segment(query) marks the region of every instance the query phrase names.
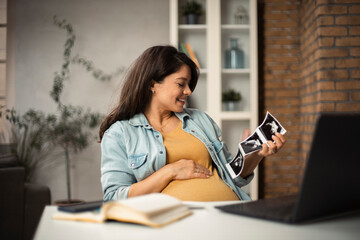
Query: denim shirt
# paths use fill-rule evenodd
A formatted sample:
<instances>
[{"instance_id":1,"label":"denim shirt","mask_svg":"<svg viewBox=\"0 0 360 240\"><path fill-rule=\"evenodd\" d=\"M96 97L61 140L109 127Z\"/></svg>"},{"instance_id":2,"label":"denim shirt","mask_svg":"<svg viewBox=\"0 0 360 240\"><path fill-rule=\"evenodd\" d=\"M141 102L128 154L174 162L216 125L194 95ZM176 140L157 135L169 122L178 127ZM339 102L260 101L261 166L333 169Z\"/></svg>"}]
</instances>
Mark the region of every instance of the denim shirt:
<instances>
[{"instance_id":1,"label":"denim shirt","mask_svg":"<svg viewBox=\"0 0 360 240\"><path fill-rule=\"evenodd\" d=\"M148 177L166 164L166 151L161 134L152 128L143 113L139 113L128 120L116 121L104 134L101 144L102 153L101 166L101 180L105 201L123 199L127 198L129 189L131 185ZM182 127L184 131L189 133L196 137L205 145L216 167L221 178L236 194L242 200L250 200L250 198L241 188L249 183L253 177L253 173L245 179L239 176L233 180L225 167L226 163L231 161L232 157L223 141L221 141L221 131L214 121L205 113L199 110L186 108L180 113L175 113L178 118L182 121Z\"/></svg>"}]
</instances>

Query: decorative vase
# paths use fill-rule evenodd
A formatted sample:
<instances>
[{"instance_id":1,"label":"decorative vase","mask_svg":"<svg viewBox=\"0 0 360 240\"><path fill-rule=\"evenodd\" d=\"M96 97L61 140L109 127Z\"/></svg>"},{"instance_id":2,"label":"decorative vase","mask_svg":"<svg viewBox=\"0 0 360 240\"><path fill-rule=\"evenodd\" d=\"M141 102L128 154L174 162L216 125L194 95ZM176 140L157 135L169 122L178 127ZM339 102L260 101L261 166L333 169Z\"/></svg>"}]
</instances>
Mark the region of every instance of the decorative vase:
<instances>
[{"instance_id":1,"label":"decorative vase","mask_svg":"<svg viewBox=\"0 0 360 240\"><path fill-rule=\"evenodd\" d=\"M223 103L223 107L225 111L237 111L238 109L238 101L227 101Z\"/></svg>"},{"instance_id":2,"label":"decorative vase","mask_svg":"<svg viewBox=\"0 0 360 240\"><path fill-rule=\"evenodd\" d=\"M234 15L235 20L235 24L247 24L248 22L248 15L246 9L241 5L237 7Z\"/></svg>"},{"instance_id":3,"label":"decorative vase","mask_svg":"<svg viewBox=\"0 0 360 240\"><path fill-rule=\"evenodd\" d=\"M244 54L242 50L238 48L238 39L236 38L230 38L230 49L226 50L225 53L225 67L231 69L244 68Z\"/></svg>"},{"instance_id":4,"label":"decorative vase","mask_svg":"<svg viewBox=\"0 0 360 240\"><path fill-rule=\"evenodd\" d=\"M198 22L198 16L195 14L187 14L186 17L186 23L189 24L197 24Z\"/></svg>"}]
</instances>

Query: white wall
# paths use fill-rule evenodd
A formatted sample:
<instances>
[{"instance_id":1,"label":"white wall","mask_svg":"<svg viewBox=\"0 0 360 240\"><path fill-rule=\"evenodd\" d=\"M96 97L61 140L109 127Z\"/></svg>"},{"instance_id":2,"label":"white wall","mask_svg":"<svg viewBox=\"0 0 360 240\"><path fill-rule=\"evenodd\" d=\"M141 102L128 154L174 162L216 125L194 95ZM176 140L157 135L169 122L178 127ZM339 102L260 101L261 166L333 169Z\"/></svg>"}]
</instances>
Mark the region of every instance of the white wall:
<instances>
[{"instance_id":1,"label":"white wall","mask_svg":"<svg viewBox=\"0 0 360 240\"><path fill-rule=\"evenodd\" d=\"M9 99L13 99L15 107L18 111L23 112L30 108L34 108L49 112L55 111L56 107L49 95L55 71L59 71L61 67L63 46L66 38L66 32L57 28L53 23L53 15L57 15L59 19L65 19L73 25L77 38L73 52L92 60L98 68L110 73L120 66L127 67L139 54L152 45L169 43L169 4L167 0L36 0L16 0L16 17L13 54L15 61L14 73L10 74L12 78L7 80L14 86L14 90L10 94ZM109 83L103 83L92 78L86 71L79 67L71 67L71 80L66 83L65 90L62 98L64 102L89 107L93 110L106 114L116 99L122 77L120 76ZM95 142L85 151L72 157L76 162L72 170L73 188L73 198L79 198L85 200L94 200L102 198L100 179L100 145ZM40 172L36 180L49 186L52 192L52 201L66 198L65 174L63 165Z\"/></svg>"}]
</instances>

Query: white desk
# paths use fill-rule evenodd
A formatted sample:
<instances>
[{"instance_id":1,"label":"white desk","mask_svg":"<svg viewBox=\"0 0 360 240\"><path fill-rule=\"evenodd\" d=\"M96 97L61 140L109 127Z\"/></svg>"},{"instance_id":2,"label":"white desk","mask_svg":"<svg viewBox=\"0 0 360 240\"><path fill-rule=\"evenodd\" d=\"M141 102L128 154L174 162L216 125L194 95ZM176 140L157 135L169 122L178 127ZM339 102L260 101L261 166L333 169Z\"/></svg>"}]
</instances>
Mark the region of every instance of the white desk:
<instances>
[{"instance_id":1,"label":"white desk","mask_svg":"<svg viewBox=\"0 0 360 240\"><path fill-rule=\"evenodd\" d=\"M360 240L360 214L344 216L340 218L330 219L325 221L302 225L290 225L234 215L221 212L213 207L215 203L202 203L205 208L193 210L194 214L179 221L158 229L132 224L116 222L107 222L102 224L59 220L53 220L52 216L57 210L57 206L47 206L44 211L34 239L39 240L74 239L79 240L104 239L108 240L115 239L148 239L159 240L163 239L200 240L204 239L208 240L217 239L241 239L245 240L256 239L298 239L302 240L311 239L324 239L328 240L333 239L339 240L352 239Z\"/></svg>"}]
</instances>

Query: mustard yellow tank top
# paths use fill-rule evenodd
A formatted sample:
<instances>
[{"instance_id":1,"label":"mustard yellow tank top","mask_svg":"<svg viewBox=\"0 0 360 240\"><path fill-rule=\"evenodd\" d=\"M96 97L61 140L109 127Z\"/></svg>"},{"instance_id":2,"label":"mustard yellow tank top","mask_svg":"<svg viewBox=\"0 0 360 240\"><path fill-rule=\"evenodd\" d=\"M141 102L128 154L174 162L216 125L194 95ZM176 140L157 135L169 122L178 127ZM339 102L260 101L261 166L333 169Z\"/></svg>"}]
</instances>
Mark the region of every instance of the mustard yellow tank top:
<instances>
[{"instance_id":1,"label":"mustard yellow tank top","mask_svg":"<svg viewBox=\"0 0 360 240\"><path fill-rule=\"evenodd\" d=\"M225 184L219 176L215 167L213 166L211 157L203 143L198 139L192 135L184 131L183 132L181 120L177 128L167 133L162 133L164 143L166 150L167 156L166 160L167 164L172 163L181 159L187 159L192 160L208 168L213 174L210 178L197 178L185 180L172 180L162 191L162 192L173 196L184 201L216 201L239 200L237 196L230 187Z\"/></svg>"}]
</instances>

